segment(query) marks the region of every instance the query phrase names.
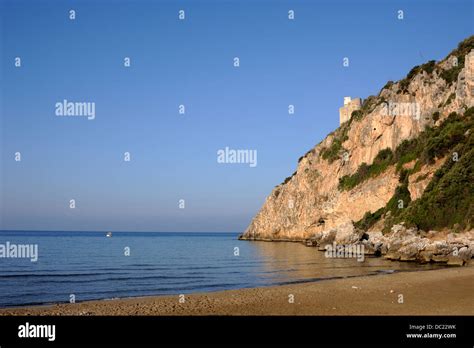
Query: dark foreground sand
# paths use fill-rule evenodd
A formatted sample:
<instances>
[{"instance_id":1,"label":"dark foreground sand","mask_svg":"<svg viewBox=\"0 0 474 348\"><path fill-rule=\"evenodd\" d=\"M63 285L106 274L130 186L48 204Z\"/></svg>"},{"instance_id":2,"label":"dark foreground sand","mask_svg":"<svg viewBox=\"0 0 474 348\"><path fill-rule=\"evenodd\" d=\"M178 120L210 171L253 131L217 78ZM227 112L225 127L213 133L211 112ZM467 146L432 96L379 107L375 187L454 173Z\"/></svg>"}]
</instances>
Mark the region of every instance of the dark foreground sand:
<instances>
[{"instance_id":1,"label":"dark foreground sand","mask_svg":"<svg viewBox=\"0 0 474 348\"><path fill-rule=\"evenodd\" d=\"M186 295L184 303L179 303L178 295L84 302L75 304L66 304L8 309L0 309L0 315L357 315L474 315L474 265L470 266L429 271L410 272L322 281L302 284ZM294 295L294 303L289 303L289 295ZM403 295L403 303L399 303L399 295Z\"/></svg>"}]
</instances>

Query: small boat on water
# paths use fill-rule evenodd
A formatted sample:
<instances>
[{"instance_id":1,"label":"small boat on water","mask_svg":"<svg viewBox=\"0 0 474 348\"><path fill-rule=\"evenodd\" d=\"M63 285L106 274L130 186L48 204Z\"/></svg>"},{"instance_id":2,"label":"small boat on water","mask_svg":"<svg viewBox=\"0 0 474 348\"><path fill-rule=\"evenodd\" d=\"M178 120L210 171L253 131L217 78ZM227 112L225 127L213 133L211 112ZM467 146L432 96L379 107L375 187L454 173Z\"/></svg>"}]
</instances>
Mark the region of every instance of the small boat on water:
<instances>
[{"instance_id":1,"label":"small boat on water","mask_svg":"<svg viewBox=\"0 0 474 348\"><path fill-rule=\"evenodd\" d=\"M106 237L112 237L112 232L107 232Z\"/></svg>"}]
</instances>

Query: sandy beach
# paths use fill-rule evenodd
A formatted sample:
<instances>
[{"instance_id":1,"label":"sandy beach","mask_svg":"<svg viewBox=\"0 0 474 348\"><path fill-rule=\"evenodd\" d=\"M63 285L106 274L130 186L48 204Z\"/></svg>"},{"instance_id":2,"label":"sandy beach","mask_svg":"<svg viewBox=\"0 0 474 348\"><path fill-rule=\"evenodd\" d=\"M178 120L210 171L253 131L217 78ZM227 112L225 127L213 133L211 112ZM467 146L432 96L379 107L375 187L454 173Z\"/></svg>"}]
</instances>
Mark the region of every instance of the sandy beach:
<instances>
[{"instance_id":1,"label":"sandy beach","mask_svg":"<svg viewBox=\"0 0 474 348\"><path fill-rule=\"evenodd\" d=\"M92 301L73 304L59 304L55 305L0 309L0 315L474 315L474 264L469 266L427 271L405 272L391 274L338 279L291 285L234 290L186 295L182 304L179 296L164 296Z\"/></svg>"}]
</instances>

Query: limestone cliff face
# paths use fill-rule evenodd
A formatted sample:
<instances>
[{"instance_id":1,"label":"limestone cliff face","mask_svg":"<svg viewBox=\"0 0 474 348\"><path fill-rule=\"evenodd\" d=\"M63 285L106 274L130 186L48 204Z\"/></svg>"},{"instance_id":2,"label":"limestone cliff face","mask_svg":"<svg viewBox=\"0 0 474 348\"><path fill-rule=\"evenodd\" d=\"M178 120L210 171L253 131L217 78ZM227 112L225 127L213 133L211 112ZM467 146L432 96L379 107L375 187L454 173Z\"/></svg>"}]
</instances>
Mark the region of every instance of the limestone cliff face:
<instances>
[{"instance_id":1,"label":"limestone cliff face","mask_svg":"<svg viewBox=\"0 0 474 348\"><path fill-rule=\"evenodd\" d=\"M364 103L361 117L348 122L332 133L300 159L295 174L283 183L275 187L243 235L242 239L281 240L303 240L311 237L318 233L341 225L350 221L359 221L367 211L373 212L387 204L399 182L399 177L394 167L390 167L379 176L365 181L349 191L338 190L339 179L343 176L353 174L363 162L371 164L380 150L387 148L394 150L403 140L417 137L426 126L435 127L453 111L462 113L466 108L474 105L473 94L469 79L472 75L472 54L465 57L465 66L460 71L455 81L447 82L441 75L454 67L456 62L452 54L441 62L433 63L435 68L415 71L410 78L386 85L377 96L368 98ZM439 160L434 164L424 168L409 182L409 189L413 200L419 197L428 184L433 173L444 161ZM322 151L331 147L333 141L341 137L341 132L345 132L337 159L331 162L322 156ZM417 107L408 111L387 112L393 105ZM432 115L439 112L439 118Z\"/></svg>"}]
</instances>

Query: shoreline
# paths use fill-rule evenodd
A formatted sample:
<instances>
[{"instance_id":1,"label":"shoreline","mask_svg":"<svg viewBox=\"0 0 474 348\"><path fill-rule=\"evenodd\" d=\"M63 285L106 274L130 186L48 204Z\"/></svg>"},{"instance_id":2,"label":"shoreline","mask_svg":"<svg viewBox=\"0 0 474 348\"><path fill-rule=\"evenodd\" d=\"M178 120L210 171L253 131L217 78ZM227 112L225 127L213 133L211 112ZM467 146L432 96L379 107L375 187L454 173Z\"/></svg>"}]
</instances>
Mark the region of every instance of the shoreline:
<instances>
[{"instance_id":1,"label":"shoreline","mask_svg":"<svg viewBox=\"0 0 474 348\"><path fill-rule=\"evenodd\" d=\"M291 242L300 243L306 246L315 248L319 251L326 251L329 245L338 245L344 250L355 246L363 249L362 253L368 256L380 257L393 261L412 262L420 264L437 263L449 266L466 266L474 256L474 230L465 232L461 234L456 234L446 231L439 233L418 231L418 228L406 228L403 223L392 226L390 234L384 234L379 231L365 231L357 228L350 222L329 230L324 231L309 238L292 237L275 239L262 237L248 236L247 232L239 235L238 240L242 241L267 242Z\"/></svg>"},{"instance_id":2,"label":"shoreline","mask_svg":"<svg viewBox=\"0 0 474 348\"><path fill-rule=\"evenodd\" d=\"M171 316L202 315L324 315L474 315L474 264L463 267L450 267L441 269L401 272L353 277L275 286L186 294L183 302L179 295L151 296L86 301L73 304L49 304L43 305L0 308L0 316L17 315L60 315L73 316L96 315L167 315Z\"/></svg>"}]
</instances>

